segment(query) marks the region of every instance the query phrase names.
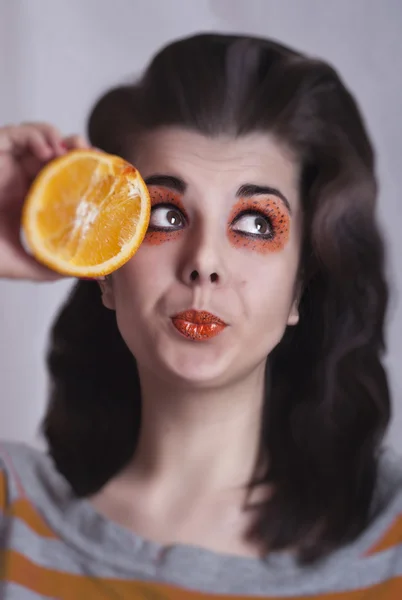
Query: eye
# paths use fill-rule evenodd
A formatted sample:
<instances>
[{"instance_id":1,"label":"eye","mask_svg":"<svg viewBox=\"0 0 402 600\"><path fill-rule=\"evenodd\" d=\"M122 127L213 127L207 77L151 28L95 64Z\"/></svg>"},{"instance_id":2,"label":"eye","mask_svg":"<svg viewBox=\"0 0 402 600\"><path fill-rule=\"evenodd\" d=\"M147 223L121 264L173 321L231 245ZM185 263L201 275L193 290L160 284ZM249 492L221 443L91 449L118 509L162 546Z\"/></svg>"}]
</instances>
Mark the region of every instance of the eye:
<instances>
[{"instance_id":1,"label":"eye","mask_svg":"<svg viewBox=\"0 0 402 600\"><path fill-rule=\"evenodd\" d=\"M234 220L232 224L232 228L233 230L243 234L252 236L271 237L273 233L273 229L269 218L257 212L251 212L249 213L243 213Z\"/></svg>"},{"instance_id":2,"label":"eye","mask_svg":"<svg viewBox=\"0 0 402 600\"><path fill-rule=\"evenodd\" d=\"M149 225L150 229L161 230L175 230L183 228L185 225L185 217L179 209L173 205L160 204L152 207Z\"/></svg>"}]
</instances>

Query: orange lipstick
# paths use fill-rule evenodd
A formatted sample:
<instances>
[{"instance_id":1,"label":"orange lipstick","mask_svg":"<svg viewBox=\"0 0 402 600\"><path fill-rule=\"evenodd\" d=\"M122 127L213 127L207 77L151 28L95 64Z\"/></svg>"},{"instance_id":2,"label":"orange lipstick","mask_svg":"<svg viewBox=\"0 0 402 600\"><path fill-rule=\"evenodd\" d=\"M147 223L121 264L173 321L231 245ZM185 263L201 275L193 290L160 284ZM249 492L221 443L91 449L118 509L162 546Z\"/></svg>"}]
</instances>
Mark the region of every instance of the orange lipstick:
<instances>
[{"instance_id":1,"label":"orange lipstick","mask_svg":"<svg viewBox=\"0 0 402 600\"><path fill-rule=\"evenodd\" d=\"M206 341L216 336L220 333L227 327L226 323L216 316L206 311L188 310L177 314L172 318L172 322L175 328L183 335L189 339L196 341Z\"/></svg>"}]
</instances>

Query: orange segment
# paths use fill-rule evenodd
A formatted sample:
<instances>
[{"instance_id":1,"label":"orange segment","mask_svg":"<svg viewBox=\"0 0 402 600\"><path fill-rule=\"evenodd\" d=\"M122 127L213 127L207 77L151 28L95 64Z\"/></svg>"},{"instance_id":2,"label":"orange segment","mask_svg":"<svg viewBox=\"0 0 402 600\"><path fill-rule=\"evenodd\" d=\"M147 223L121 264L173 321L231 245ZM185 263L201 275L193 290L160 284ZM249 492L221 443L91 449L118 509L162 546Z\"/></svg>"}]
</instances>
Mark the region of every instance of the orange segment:
<instances>
[{"instance_id":1,"label":"orange segment","mask_svg":"<svg viewBox=\"0 0 402 600\"><path fill-rule=\"evenodd\" d=\"M150 200L147 188L138 171L131 165L119 157L93 150L76 150L52 161L38 175L27 197L23 211L22 225L27 244L38 261L63 274L80 277L95 277L108 274L120 267L131 258L141 244L147 230L150 213Z\"/></svg>"}]
</instances>

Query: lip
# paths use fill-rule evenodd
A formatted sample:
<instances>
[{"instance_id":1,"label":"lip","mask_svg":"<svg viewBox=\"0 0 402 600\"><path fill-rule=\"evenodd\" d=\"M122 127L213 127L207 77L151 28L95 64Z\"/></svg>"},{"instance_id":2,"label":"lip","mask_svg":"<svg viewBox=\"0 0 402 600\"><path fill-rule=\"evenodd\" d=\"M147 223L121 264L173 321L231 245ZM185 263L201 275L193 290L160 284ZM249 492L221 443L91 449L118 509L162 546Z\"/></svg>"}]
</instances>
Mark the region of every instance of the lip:
<instances>
[{"instance_id":1,"label":"lip","mask_svg":"<svg viewBox=\"0 0 402 600\"><path fill-rule=\"evenodd\" d=\"M193 309L180 312L172 317L172 322L175 328L186 338L196 341L206 341L220 334L228 325L221 319L215 315L206 311L198 311Z\"/></svg>"},{"instance_id":2,"label":"lip","mask_svg":"<svg viewBox=\"0 0 402 600\"><path fill-rule=\"evenodd\" d=\"M206 324L213 324L213 323L224 326L228 326L225 322L215 315L209 312L205 311L200 311L193 309L177 313L172 319L178 319L186 321L195 324L199 325Z\"/></svg>"}]
</instances>

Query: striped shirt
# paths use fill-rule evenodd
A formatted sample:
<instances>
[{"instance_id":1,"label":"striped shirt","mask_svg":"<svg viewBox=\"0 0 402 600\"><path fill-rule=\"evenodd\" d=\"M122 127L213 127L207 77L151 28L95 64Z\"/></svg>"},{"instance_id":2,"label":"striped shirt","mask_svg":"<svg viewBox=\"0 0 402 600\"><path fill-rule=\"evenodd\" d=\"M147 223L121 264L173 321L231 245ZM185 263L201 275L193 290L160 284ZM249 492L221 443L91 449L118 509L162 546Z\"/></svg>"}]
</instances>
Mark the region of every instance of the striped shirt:
<instances>
[{"instance_id":1,"label":"striped shirt","mask_svg":"<svg viewBox=\"0 0 402 600\"><path fill-rule=\"evenodd\" d=\"M57 472L48 456L22 445L7 443L0 445L0 600L35 600L46 598L69 600L113 600L121 598L156 600L237 600L255 597L273 600L386 600L402 600L402 470L395 459L387 457L382 460L371 524L359 538L314 566L300 567L289 552L270 553L265 559L244 558L216 553L192 546L176 545L166 548L141 538L98 513L87 500L75 498L66 482Z\"/></svg>"}]
</instances>

